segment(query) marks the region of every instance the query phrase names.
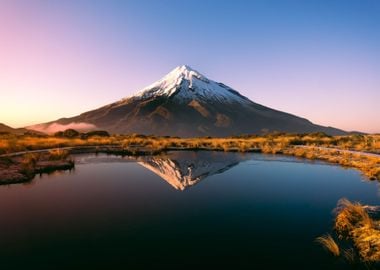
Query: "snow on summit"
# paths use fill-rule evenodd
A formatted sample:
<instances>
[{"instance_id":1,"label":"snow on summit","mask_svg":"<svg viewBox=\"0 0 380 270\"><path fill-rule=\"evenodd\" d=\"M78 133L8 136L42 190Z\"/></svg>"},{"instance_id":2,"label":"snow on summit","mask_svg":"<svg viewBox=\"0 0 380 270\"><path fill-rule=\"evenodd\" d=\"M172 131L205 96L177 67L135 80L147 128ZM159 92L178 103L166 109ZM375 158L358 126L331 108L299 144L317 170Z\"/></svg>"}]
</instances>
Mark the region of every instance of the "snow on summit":
<instances>
[{"instance_id":1,"label":"snow on summit","mask_svg":"<svg viewBox=\"0 0 380 270\"><path fill-rule=\"evenodd\" d=\"M231 103L236 103L234 102L245 103L250 101L243 97L237 92L225 85L211 80L207 78L199 72L186 65L182 65L175 68L161 79L138 92L130 98L141 100L139 99L148 99L161 96L172 97L181 102L187 102L194 99L205 102L214 101L212 102Z\"/></svg>"}]
</instances>

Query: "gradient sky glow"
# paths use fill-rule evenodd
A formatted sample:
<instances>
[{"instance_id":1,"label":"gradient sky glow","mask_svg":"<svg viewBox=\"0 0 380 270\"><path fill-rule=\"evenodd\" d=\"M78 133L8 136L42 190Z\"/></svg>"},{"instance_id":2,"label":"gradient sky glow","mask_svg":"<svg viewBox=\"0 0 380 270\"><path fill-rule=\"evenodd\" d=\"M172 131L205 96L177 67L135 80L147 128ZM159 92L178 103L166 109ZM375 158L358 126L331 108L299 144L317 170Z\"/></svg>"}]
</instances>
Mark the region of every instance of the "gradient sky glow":
<instances>
[{"instance_id":1,"label":"gradient sky glow","mask_svg":"<svg viewBox=\"0 0 380 270\"><path fill-rule=\"evenodd\" d=\"M61 117L69 117L126 97L157 80L178 65L187 64L212 79L223 82L258 103L307 118L315 123L351 130L380 132L379 100L380 94L380 0L288 0L228 1L206 0L199 1L153 0L149 1L43 0L0 0L0 122L17 127L54 120Z\"/></svg>"}]
</instances>

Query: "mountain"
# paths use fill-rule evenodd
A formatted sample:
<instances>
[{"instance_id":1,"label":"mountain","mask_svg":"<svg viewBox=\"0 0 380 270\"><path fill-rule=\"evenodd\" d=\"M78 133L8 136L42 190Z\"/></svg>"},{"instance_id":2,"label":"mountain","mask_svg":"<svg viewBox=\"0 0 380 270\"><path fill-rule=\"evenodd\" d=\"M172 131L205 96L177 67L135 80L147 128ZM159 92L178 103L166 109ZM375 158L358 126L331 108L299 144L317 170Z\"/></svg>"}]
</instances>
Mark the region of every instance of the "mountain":
<instances>
[{"instance_id":1,"label":"mountain","mask_svg":"<svg viewBox=\"0 0 380 270\"><path fill-rule=\"evenodd\" d=\"M193 152L187 151L189 152L173 152L168 156L154 156L138 157L138 163L151 171L163 179L176 189L182 191L198 183L207 177L222 173L238 164L242 161L248 159L247 155L242 155L238 153L210 152L206 151Z\"/></svg>"},{"instance_id":2,"label":"mountain","mask_svg":"<svg viewBox=\"0 0 380 270\"><path fill-rule=\"evenodd\" d=\"M0 133L4 133L19 134L23 134L27 132L28 132L28 130L24 128L16 128L16 129L6 125L2 123L0 123Z\"/></svg>"},{"instance_id":3,"label":"mountain","mask_svg":"<svg viewBox=\"0 0 380 270\"><path fill-rule=\"evenodd\" d=\"M223 84L211 80L195 70L185 65L176 68L160 80L145 88L136 94L116 102L71 118L64 118L51 122L29 127L36 130L49 133L69 128L78 129L84 131L96 129L103 129L113 133L134 133L188 137L193 136L224 136L259 133L276 131L297 133L322 132L333 135L346 133L338 129L316 125L306 119L287 113L275 110L253 102L235 90Z\"/></svg>"}]
</instances>

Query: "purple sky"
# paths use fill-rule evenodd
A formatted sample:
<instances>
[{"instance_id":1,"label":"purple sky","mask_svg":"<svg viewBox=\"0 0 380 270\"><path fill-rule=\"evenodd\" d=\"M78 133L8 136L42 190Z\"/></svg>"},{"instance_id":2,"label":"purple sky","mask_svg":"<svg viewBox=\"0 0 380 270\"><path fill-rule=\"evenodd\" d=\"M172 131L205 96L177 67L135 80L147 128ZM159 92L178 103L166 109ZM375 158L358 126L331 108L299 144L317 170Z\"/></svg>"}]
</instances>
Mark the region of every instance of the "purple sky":
<instances>
[{"instance_id":1,"label":"purple sky","mask_svg":"<svg viewBox=\"0 0 380 270\"><path fill-rule=\"evenodd\" d=\"M242 1L114 1L75 1L1 0L0 8L0 122L17 127L73 116L128 96L160 78L178 65L187 64L212 79L227 84L255 102L304 117L316 123L345 129L380 133L380 119L377 108L380 97L380 2L375 0L288 1L282 0Z\"/></svg>"}]
</instances>

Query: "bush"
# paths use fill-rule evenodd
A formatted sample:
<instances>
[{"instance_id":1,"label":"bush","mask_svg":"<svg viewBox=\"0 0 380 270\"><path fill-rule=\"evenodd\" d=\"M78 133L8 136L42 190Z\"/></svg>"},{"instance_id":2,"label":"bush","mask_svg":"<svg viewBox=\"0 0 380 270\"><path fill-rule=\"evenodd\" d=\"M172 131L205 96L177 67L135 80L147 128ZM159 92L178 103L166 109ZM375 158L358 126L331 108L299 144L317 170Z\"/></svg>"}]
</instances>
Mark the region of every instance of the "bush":
<instances>
[{"instance_id":1,"label":"bush","mask_svg":"<svg viewBox=\"0 0 380 270\"><path fill-rule=\"evenodd\" d=\"M56 132L54 135L56 137L73 138L79 137L80 133L77 131L73 129L66 129L68 130Z\"/></svg>"},{"instance_id":2,"label":"bush","mask_svg":"<svg viewBox=\"0 0 380 270\"><path fill-rule=\"evenodd\" d=\"M104 137L110 137L110 134L106 131L102 130L98 130L96 131L92 131L85 134L85 136L88 137L86 138L95 136Z\"/></svg>"},{"instance_id":3,"label":"bush","mask_svg":"<svg viewBox=\"0 0 380 270\"><path fill-rule=\"evenodd\" d=\"M55 133L54 132L54 137L64 137L64 135L63 131L59 131Z\"/></svg>"}]
</instances>

